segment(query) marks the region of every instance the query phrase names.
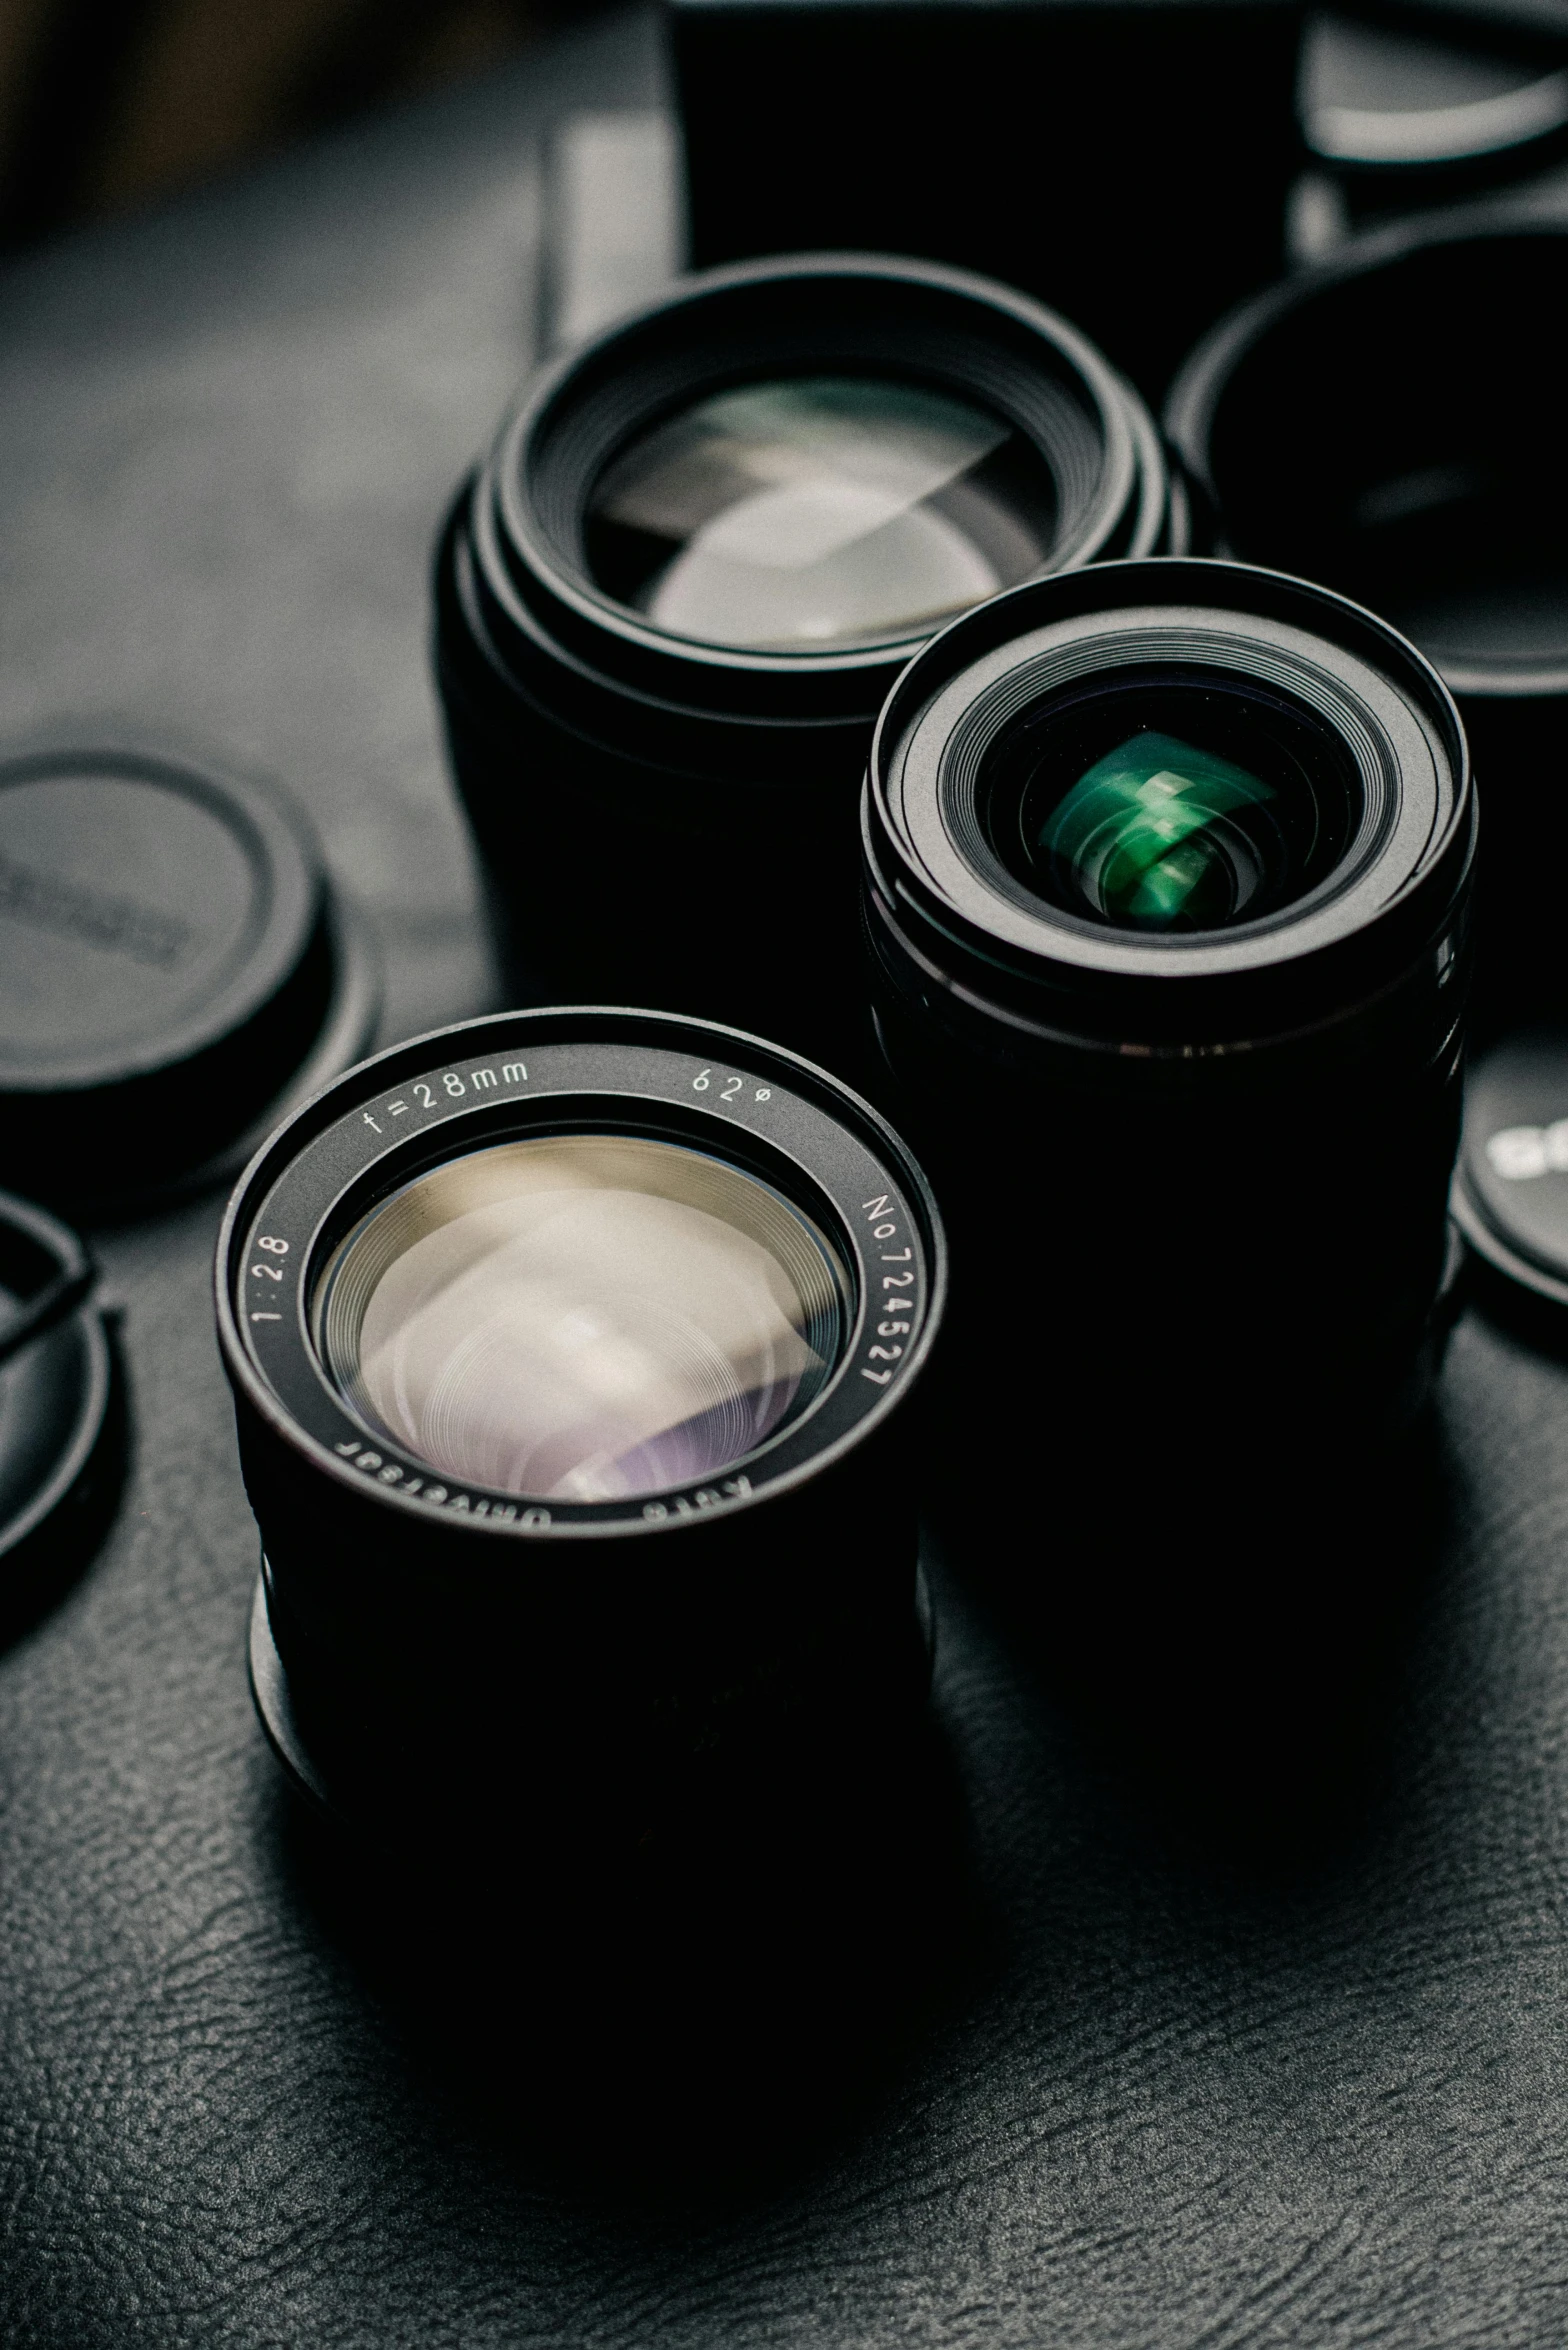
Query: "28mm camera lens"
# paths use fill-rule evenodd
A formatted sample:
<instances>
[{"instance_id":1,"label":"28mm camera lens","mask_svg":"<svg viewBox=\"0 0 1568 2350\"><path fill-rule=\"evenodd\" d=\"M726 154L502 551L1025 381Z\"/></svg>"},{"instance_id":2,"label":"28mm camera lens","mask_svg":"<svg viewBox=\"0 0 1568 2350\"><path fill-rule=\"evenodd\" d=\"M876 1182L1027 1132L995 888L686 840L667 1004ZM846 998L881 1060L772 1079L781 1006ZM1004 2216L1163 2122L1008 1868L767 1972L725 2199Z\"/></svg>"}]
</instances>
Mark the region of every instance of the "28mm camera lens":
<instances>
[{"instance_id":1,"label":"28mm camera lens","mask_svg":"<svg viewBox=\"0 0 1568 2350\"><path fill-rule=\"evenodd\" d=\"M1317 15L1308 25L1301 59L1301 107L1307 150L1336 192L1349 222L1365 223L1453 204L1542 172L1568 145L1568 76L1554 60L1522 48L1514 53L1412 38L1409 31Z\"/></svg>"},{"instance_id":2,"label":"28mm camera lens","mask_svg":"<svg viewBox=\"0 0 1568 2350\"><path fill-rule=\"evenodd\" d=\"M1017 590L952 626L910 666L879 723L865 807L866 897L878 1023L893 1077L954 1229L959 1380L990 1421L1061 1464L1061 1501L1156 1544L1232 1512L1245 1488L1360 1452L1410 1418L1430 1374L1458 1121L1474 800L1458 716L1434 671L1391 630L1321 589L1239 566L1169 561L1117 566Z\"/></svg>"},{"instance_id":3,"label":"28mm camera lens","mask_svg":"<svg viewBox=\"0 0 1568 2350\"><path fill-rule=\"evenodd\" d=\"M856 989L854 804L877 709L906 659L947 618L1020 579L1165 545L1173 524L1160 446L1142 404L1085 339L1052 313L1006 288L931 264L838 255L777 259L702 275L570 354L532 386L451 515L437 561L437 666L454 760L519 990L659 1001L823 1048L837 1040Z\"/></svg>"},{"instance_id":4,"label":"28mm camera lens","mask_svg":"<svg viewBox=\"0 0 1568 2350\"><path fill-rule=\"evenodd\" d=\"M264 1721L293 1773L333 1808L384 1836L400 1825L532 1807L535 1832L596 1809L635 1836L684 1775L710 1765L746 1777L876 1734L917 1691L914 1494L903 1453L909 1400L939 1324L945 1279L942 1235L921 1173L872 1110L805 1062L738 1033L635 1012L550 1011L471 1023L380 1055L282 1129L236 1193L219 1247L218 1323L266 1565L252 1660Z\"/></svg>"}]
</instances>

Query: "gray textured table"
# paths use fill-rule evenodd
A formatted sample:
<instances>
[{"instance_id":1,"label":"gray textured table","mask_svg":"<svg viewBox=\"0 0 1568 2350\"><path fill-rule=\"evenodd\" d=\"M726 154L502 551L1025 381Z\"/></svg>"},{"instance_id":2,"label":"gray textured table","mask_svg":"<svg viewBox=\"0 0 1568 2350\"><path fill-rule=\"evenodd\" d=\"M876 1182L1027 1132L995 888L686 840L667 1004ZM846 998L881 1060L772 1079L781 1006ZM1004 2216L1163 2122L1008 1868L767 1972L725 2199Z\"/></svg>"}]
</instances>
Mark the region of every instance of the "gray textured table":
<instances>
[{"instance_id":1,"label":"gray textured table","mask_svg":"<svg viewBox=\"0 0 1568 2350\"><path fill-rule=\"evenodd\" d=\"M942 1577L938 1700L967 1823L879 1948L820 1921L812 1980L758 1966L727 2006L660 2008L638 1949L609 1952L592 2000L562 1998L524 1945L479 1956L464 1915L402 1915L293 1817L251 1714L242 1657L256 1551L210 1330L209 1261L220 1201L99 1237L123 1323L137 1441L117 1524L83 1580L0 1664L0 2337L12 2345L683 2343L1249 2345L1556 2343L1568 2322L1568 1371L1471 1312L1452 1347L1429 1465L1411 1476L1408 1521L1360 1571L1388 1578L1376 1603L1334 1570L1285 1576L1266 1528L1245 1602L1120 1674L1113 1601L1077 1632L1049 1612L1026 1642L963 1573ZM644 29L626 24L142 222L93 232L15 267L0 287L0 667L6 728L100 713L201 738L280 773L313 808L335 870L378 926L388 961L387 1038L480 1008L489 988L463 834L442 769L424 652L427 546L443 500L527 361L536 299L540 130L569 109L656 103L656 59ZM1165 1567L1179 1587L1202 1550L1176 1539Z\"/></svg>"}]
</instances>

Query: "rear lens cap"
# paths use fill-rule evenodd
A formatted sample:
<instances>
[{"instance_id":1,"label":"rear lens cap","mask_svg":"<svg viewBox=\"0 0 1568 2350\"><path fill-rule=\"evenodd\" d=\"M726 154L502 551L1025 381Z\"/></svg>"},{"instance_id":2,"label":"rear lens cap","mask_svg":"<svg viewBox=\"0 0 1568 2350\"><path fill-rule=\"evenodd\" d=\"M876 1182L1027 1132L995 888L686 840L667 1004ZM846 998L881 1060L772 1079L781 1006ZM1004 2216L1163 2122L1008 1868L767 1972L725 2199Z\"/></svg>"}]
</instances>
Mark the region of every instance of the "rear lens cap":
<instances>
[{"instance_id":1,"label":"rear lens cap","mask_svg":"<svg viewBox=\"0 0 1568 2350\"><path fill-rule=\"evenodd\" d=\"M86 1202L218 1179L296 1099L360 1057L370 1042L377 1002L373 961L333 897L317 849L301 818L271 786L188 755L133 745L62 746L51 742L0 755L0 1179L44 1197Z\"/></svg>"},{"instance_id":2,"label":"rear lens cap","mask_svg":"<svg viewBox=\"0 0 1568 2350\"><path fill-rule=\"evenodd\" d=\"M1463 1140L1453 1199L1453 1214L1472 1249L1493 1270L1541 1298L1568 1306L1568 1028L1540 1026L1518 1032L1495 1045L1473 1065L1467 1081Z\"/></svg>"},{"instance_id":3,"label":"rear lens cap","mask_svg":"<svg viewBox=\"0 0 1568 2350\"><path fill-rule=\"evenodd\" d=\"M117 1486L118 1449L110 1419L112 1380L111 1352L102 1317L92 1301L93 1269L84 1246L71 1230L32 1204L0 1192L0 1636L7 1636L36 1612L41 1584L58 1585L78 1566Z\"/></svg>"}]
</instances>

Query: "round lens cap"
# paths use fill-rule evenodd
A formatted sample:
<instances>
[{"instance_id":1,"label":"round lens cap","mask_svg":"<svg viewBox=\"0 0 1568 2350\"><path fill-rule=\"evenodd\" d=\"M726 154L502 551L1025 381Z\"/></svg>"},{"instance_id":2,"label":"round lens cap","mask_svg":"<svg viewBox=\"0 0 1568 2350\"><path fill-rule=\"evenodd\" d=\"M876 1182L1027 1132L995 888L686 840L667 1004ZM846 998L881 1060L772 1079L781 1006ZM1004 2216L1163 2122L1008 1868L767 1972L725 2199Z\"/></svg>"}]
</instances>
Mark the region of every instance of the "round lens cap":
<instances>
[{"instance_id":1,"label":"round lens cap","mask_svg":"<svg viewBox=\"0 0 1568 2350\"><path fill-rule=\"evenodd\" d=\"M1472 1249L1499 1273L1544 1298L1568 1305L1568 1027L1540 1027L1517 1032L1491 1048L1472 1066L1467 1079L1463 1139L1453 1198L1453 1213Z\"/></svg>"},{"instance_id":2,"label":"round lens cap","mask_svg":"<svg viewBox=\"0 0 1568 2350\"><path fill-rule=\"evenodd\" d=\"M111 1355L102 1317L92 1303L93 1268L82 1244L71 1230L29 1203L0 1192L0 1633L8 1633L35 1603L38 1581L56 1582L82 1558L85 1539L96 1531L116 1482L110 1444Z\"/></svg>"},{"instance_id":3,"label":"round lens cap","mask_svg":"<svg viewBox=\"0 0 1568 2350\"><path fill-rule=\"evenodd\" d=\"M334 1054L339 1068L365 1048L373 1018L374 986L346 969L345 930L311 838L298 815L272 787L189 757L135 745L49 746L0 754L0 1177L31 1193L82 1199L160 1185L202 1169L252 1127L316 1053L326 1031L343 1025L345 983L355 1000L352 1049Z\"/></svg>"}]
</instances>

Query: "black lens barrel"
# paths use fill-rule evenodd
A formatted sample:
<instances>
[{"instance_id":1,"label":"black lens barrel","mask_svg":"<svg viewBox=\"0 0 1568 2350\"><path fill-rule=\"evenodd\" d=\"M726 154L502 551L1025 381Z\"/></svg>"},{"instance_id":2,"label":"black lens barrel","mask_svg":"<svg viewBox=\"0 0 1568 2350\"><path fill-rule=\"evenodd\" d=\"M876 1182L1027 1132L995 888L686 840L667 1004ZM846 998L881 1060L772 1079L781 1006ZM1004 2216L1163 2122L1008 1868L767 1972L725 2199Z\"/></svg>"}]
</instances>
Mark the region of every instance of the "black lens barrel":
<instances>
[{"instance_id":1,"label":"black lens barrel","mask_svg":"<svg viewBox=\"0 0 1568 2350\"><path fill-rule=\"evenodd\" d=\"M1162 1443L1224 1443L1236 1474L1336 1446L1355 1449L1408 1418L1430 1373L1432 1316L1447 1262L1446 1198L1457 1139L1474 801L1463 735L1442 683L1395 633L1321 589L1237 566L1157 561L1026 586L956 623L909 667L880 721L865 804L866 908L876 1017L895 1089L949 1217L956 1262L955 1360L994 1442L1060 1440L1063 1471L1153 1477ZM1327 883L1254 924L1177 936L1137 936L1079 919L1029 893L989 852L973 808L986 748L1014 717L1085 680L1138 679L1151 661L1190 677L1269 682L1339 733L1362 781L1357 838Z\"/></svg>"},{"instance_id":2,"label":"black lens barrel","mask_svg":"<svg viewBox=\"0 0 1568 2350\"><path fill-rule=\"evenodd\" d=\"M273 1741L304 1785L381 1838L509 1808L535 1835L632 1846L699 1781L751 1788L877 1748L920 1684L911 1395L941 1316L946 1242L921 1172L874 1111L791 1051L683 1016L681 1006L738 1004L786 1038L839 1038L867 989L853 954L856 869L887 1097L904 1106L955 1231L961 1293L921 1484L1018 1479L1080 1546L1108 1519L1158 1545L1167 1522L1234 1529L1282 1477L1365 1455L1408 1425L1429 1385L1445 1326L1476 817L1464 731L1438 674L1384 621L1297 577L1152 552L1182 535L1150 424L1121 381L1068 326L1006 289L918 263L811 255L709 274L567 357L534 386L449 516L437 563L437 658L450 741L516 981L667 1000L674 1012L516 1011L395 1048L330 1089L275 1136L236 1195L219 1252L219 1327L265 1559L252 1671ZM705 1480L650 1493L643 1432L603 1483L591 1448L542 1493L462 1482L450 1461L491 1456L487 1422L413 1452L402 1439L482 1390L491 1305L421 1358L417 1409L381 1358L358 1377L372 1290L492 1180L425 1181L503 1143L554 1137L583 1176L599 1135L714 1154L782 1199L847 1304L847 1340L818 1390L736 1370L734 1425L771 1431ZM807 414L829 435L889 417L962 450L967 415L996 416L1050 475L1051 569L953 619L803 645L686 637L596 585L587 522L636 492L614 527L686 550L679 472L691 452L753 493L745 418ZM658 1435L681 1449L729 1391L690 1377L692 1324ZM541 1461L557 1436L547 1412L494 1456ZM869 742L858 860L849 811Z\"/></svg>"},{"instance_id":3,"label":"black lens barrel","mask_svg":"<svg viewBox=\"0 0 1568 2350\"><path fill-rule=\"evenodd\" d=\"M653 425L728 387L828 374L899 381L982 408L1020 437L1053 485L1056 524L1046 560L1056 569L1165 546L1174 527L1162 452L1143 405L1076 330L1022 294L936 265L852 255L790 257L705 273L562 359L532 385L449 517L436 564L437 667L453 762L479 847L509 970L520 993L664 1002L822 1050L854 995L854 804L877 707L930 624L899 625L873 642L775 648L700 643L662 628L595 585L583 536L595 489L612 462Z\"/></svg>"},{"instance_id":4,"label":"black lens barrel","mask_svg":"<svg viewBox=\"0 0 1568 2350\"><path fill-rule=\"evenodd\" d=\"M920 1694L914 1497L906 1451L910 1398L942 1315L945 1245L923 1178L876 1113L805 1062L735 1033L628 1011L514 1013L414 1041L368 1063L280 1131L234 1198L219 1249L218 1308L223 1361L235 1394L243 1472L266 1554L266 1630L309 1769L334 1808L383 1836L453 1814L534 1813L528 1834L566 1834L570 1819L631 1840L684 1780L723 1768L751 1780L865 1740ZM595 1503L491 1491L440 1472L358 1418L320 1361L309 1326L312 1289L343 1230L415 1172L520 1135L583 1131L649 1134L717 1155L800 1199L854 1270L855 1314L838 1369L812 1407L756 1452L688 1488Z\"/></svg>"}]
</instances>

